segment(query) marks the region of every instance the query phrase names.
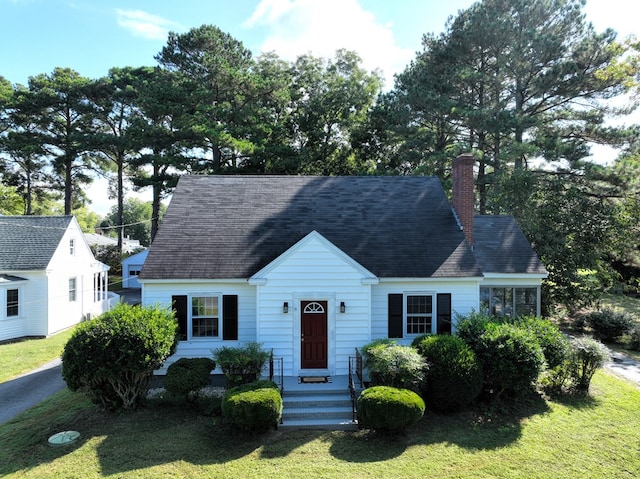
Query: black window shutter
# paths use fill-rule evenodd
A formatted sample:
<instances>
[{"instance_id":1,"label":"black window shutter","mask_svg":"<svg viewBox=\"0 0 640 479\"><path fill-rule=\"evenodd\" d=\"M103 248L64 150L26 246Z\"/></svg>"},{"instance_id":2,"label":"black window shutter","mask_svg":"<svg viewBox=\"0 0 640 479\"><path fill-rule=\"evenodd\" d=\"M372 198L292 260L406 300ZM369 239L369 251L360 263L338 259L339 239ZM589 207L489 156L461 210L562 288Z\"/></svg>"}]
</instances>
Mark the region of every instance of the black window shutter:
<instances>
[{"instance_id":1,"label":"black window shutter","mask_svg":"<svg viewBox=\"0 0 640 479\"><path fill-rule=\"evenodd\" d=\"M403 338L403 294L388 294L388 338Z\"/></svg>"},{"instance_id":2,"label":"black window shutter","mask_svg":"<svg viewBox=\"0 0 640 479\"><path fill-rule=\"evenodd\" d=\"M188 299L186 295L173 295L172 298L172 306L176 319L178 323L178 333L177 331L178 340L187 340L187 336L188 306Z\"/></svg>"},{"instance_id":3,"label":"black window shutter","mask_svg":"<svg viewBox=\"0 0 640 479\"><path fill-rule=\"evenodd\" d=\"M238 340L238 295L223 295L223 340Z\"/></svg>"},{"instance_id":4,"label":"black window shutter","mask_svg":"<svg viewBox=\"0 0 640 479\"><path fill-rule=\"evenodd\" d=\"M437 334L451 334L452 313L451 302L451 294L449 293L437 294Z\"/></svg>"}]
</instances>

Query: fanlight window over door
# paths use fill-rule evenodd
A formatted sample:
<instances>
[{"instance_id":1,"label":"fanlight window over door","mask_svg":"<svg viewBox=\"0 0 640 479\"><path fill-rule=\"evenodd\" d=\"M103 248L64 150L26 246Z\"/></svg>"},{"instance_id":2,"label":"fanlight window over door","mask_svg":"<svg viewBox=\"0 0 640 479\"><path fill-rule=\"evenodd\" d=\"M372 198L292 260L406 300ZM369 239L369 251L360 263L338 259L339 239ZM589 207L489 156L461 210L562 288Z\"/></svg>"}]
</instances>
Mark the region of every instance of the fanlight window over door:
<instances>
[{"instance_id":1,"label":"fanlight window over door","mask_svg":"<svg viewBox=\"0 0 640 479\"><path fill-rule=\"evenodd\" d=\"M306 305L304 309L304 313L324 313L324 308L321 303L315 302L311 302Z\"/></svg>"}]
</instances>

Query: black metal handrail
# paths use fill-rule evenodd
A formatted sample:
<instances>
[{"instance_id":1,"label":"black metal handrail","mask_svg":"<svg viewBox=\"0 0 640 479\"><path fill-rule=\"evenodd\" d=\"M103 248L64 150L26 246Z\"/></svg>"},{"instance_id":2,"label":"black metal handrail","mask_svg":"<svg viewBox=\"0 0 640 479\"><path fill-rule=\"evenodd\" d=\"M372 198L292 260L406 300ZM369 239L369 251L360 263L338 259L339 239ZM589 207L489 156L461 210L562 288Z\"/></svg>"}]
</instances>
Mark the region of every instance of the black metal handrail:
<instances>
[{"instance_id":1,"label":"black metal handrail","mask_svg":"<svg viewBox=\"0 0 640 479\"><path fill-rule=\"evenodd\" d=\"M348 379L348 383L351 400L352 410L352 421L356 422L357 410L356 406L355 387L354 378L353 378L355 366L356 358L357 357L351 356L349 358Z\"/></svg>"},{"instance_id":2,"label":"black metal handrail","mask_svg":"<svg viewBox=\"0 0 640 479\"><path fill-rule=\"evenodd\" d=\"M283 357L274 357L273 350L271 350L269 361L269 380L275 382L279 387L282 396L284 392L284 361ZM276 363L277 365L277 372L276 369Z\"/></svg>"},{"instance_id":3,"label":"black metal handrail","mask_svg":"<svg viewBox=\"0 0 640 479\"><path fill-rule=\"evenodd\" d=\"M364 387L363 378L363 359L361 354L357 348L356 349L356 365L355 363L356 369L356 375L359 380L360 386L362 388Z\"/></svg>"}]
</instances>

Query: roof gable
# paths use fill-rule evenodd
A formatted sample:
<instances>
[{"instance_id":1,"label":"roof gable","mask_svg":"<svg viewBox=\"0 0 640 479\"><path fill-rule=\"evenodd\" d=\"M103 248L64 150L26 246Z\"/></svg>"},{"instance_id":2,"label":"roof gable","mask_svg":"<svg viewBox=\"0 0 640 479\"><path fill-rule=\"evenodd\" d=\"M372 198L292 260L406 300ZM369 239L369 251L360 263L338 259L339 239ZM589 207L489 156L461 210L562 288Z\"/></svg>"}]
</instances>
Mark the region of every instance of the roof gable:
<instances>
[{"instance_id":1,"label":"roof gable","mask_svg":"<svg viewBox=\"0 0 640 479\"><path fill-rule=\"evenodd\" d=\"M0 221L0 270L42 270L46 269L65 233L73 220L73 216L1 216Z\"/></svg>"},{"instance_id":2,"label":"roof gable","mask_svg":"<svg viewBox=\"0 0 640 479\"><path fill-rule=\"evenodd\" d=\"M316 231L311 232L264 268L251 277L249 281L259 281L267 277L269 273L293 256L300 250L304 248L309 243L315 241L319 242L327 251L339 258L346 264L347 264L361 275L363 279L366 278L371 280L375 280L375 275L359 264L338 248Z\"/></svg>"},{"instance_id":3,"label":"roof gable","mask_svg":"<svg viewBox=\"0 0 640 479\"><path fill-rule=\"evenodd\" d=\"M439 180L434 177L328 177L282 176L198 176L182 176L151 248L141 275L145 279L216 279L249 278L275 260L312 231L317 232L360 265L379 278L464 277L481 276L481 272L457 222Z\"/></svg>"}]
</instances>

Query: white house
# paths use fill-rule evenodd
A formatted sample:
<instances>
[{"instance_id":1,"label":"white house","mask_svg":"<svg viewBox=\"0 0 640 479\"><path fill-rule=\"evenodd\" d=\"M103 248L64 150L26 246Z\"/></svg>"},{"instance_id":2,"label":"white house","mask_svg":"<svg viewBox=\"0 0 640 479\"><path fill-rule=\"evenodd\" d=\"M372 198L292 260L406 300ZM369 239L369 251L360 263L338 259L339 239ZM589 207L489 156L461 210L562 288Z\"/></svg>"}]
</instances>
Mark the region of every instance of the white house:
<instances>
[{"instance_id":1,"label":"white house","mask_svg":"<svg viewBox=\"0 0 640 479\"><path fill-rule=\"evenodd\" d=\"M539 313L540 309L540 285L547 272L513 218L473 215L473 158L464 154L453 161L454 198L451 206L437 177L182 176L140 274L143 305L163 304L176 310L181 338L175 355L171 358L209 356L216 348L256 340L283 360L284 376L346 375L355 349L379 338L391 338L408 345L416 336L427 333L451 333L457 315L485 308L496 314Z\"/></svg>"},{"instance_id":2,"label":"white house","mask_svg":"<svg viewBox=\"0 0 640 479\"><path fill-rule=\"evenodd\" d=\"M95 259L74 216L1 216L0 221L0 341L26 337L45 337L65 329L89 317L101 314L109 308L108 287L108 267Z\"/></svg>"}]
</instances>

